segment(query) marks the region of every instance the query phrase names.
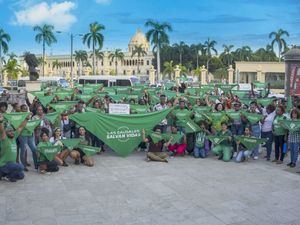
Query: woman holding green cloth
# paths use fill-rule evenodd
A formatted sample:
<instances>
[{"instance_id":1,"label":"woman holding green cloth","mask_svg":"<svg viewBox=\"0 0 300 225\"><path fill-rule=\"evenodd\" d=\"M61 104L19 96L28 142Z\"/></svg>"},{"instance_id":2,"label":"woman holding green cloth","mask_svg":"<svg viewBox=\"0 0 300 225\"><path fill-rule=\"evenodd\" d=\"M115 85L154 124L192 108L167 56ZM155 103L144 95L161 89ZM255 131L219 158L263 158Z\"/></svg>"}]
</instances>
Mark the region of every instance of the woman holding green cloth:
<instances>
[{"instance_id":1,"label":"woman holding green cloth","mask_svg":"<svg viewBox=\"0 0 300 225\"><path fill-rule=\"evenodd\" d=\"M252 152L252 150L250 150L246 149L246 148L240 141L236 141L237 145L237 149L238 149L237 155L235 159L235 161L239 163L245 161L246 159L246 162L249 158ZM246 137L251 137L251 130L250 126L249 126L245 127L245 128L243 136Z\"/></svg>"},{"instance_id":2,"label":"woman holding green cloth","mask_svg":"<svg viewBox=\"0 0 300 225\"><path fill-rule=\"evenodd\" d=\"M94 161L92 157L86 155L83 150L79 147L75 148L70 152L70 157L74 159L75 160L75 164L79 166L80 162L87 166L91 167L94 165ZM78 138L82 139L81 140L80 144L83 145L90 146L92 142L86 131L87 130L83 127L79 127L79 134Z\"/></svg>"},{"instance_id":3,"label":"woman holding green cloth","mask_svg":"<svg viewBox=\"0 0 300 225\"><path fill-rule=\"evenodd\" d=\"M232 139L232 135L231 131L228 130L228 127L226 122L222 122L221 125L221 131L217 132L216 135L221 137L224 136L226 137L226 140L224 140L219 144L213 147L212 152L219 156L219 160L223 159L224 162L227 162L231 160L232 154L232 142L231 144Z\"/></svg>"},{"instance_id":4,"label":"woman holding green cloth","mask_svg":"<svg viewBox=\"0 0 300 225\"><path fill-rule=\"evenodd\" d=\"M51 144L55 146L59 146L63 149L59 152L58 152L55 158L55 159L59 164L61 166L67 167L68 165L65 161L68 156L69 156L70 152L63 144L60 140L64 138L61 135L61 129L59 128L55 128L54 131L54 135L50 139Z\"/></svg>"}]
</instances>

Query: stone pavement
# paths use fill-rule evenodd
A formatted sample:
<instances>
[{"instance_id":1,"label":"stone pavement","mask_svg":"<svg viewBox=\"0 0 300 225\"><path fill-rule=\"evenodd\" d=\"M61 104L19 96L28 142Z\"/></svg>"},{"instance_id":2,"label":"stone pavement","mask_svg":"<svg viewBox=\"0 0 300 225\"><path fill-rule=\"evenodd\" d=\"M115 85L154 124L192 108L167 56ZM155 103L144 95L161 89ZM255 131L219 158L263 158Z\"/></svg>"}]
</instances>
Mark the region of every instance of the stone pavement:
<instances>
[{"instance_id":1,"label":"stone pavement","mask_svg":"<svg viewBox=\"0 0 300 225\"><path fill-rule=\"evenodd\" d=\"M277 165L261 160L238 164L233 162L225 163L212 158L204 159L195 159L189 156L170 159L170 163L144 162L144 153L135 153L128 157L122 158L108 152L96 157L95 167L91 168L72 165L66 168L62 168L58 173L49 175L41 175L31 171L27 173L25 180L15 183L0 181L0 225L95 225L99 224L112 225L116 224L125 225L222 225L226 224L235 225L295 225L300 224L300 175L288 172L285 165Z\"/></svg>"}]
</instances>

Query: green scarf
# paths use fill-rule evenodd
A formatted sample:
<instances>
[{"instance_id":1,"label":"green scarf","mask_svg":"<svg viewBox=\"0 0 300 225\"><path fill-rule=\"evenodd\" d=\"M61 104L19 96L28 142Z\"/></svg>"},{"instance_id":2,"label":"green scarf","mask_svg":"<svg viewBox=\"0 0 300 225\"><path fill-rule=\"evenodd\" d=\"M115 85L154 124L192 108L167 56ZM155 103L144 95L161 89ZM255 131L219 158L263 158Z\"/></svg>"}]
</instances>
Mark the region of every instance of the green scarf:
<instances>
[{"instance_id":1,"label":"green scarf","mask_svg":"<svg viewBox=\"0 0 300 225\"><path fill-rule=\"evenodd\" d=\"M41 96L37 98L39 99L39 100L44 107L45 107L52 101L55 96Z\"/></svg>"},{"instance_id":2,"label":"green scarf","mask_svg":"<svg viewBox=\"0 0 300 225\"><path fill-rule=\"evenodd\" d=\"M32 134L37 126L39 126L41 122L41 120L31 120L33 121L28 121L24 129L25 129L30 133Z\"/></svg>"},{"instance_id":3,"label":"green scarf","mask_svg":"<svg viewBox=\"0 0 300 225\"><path fill-rule=\"evenodd\" d=\"M43 147L38 147L40 153L46 157L49 161L52 161L56 155L61 149L61 147L59 146L41 146Z\"/></svg>"},{"instance_id":4,"label":"green scarf","mask_svg":"<svg viewBox=\"0 0 300 225\"><path fill-rule=\"evenodd\" d=\"M246 112L242 112L242 113L247 119L250 123L251 124L255 124L260 121L260 120L264 118L265 117L261 114L253 113Z\"/></svg>"},{"instance_id":5,"label":"green scarf","mask_svg":"<svg viewBox=\"0 0 300 225\"><path fill-rule=\"evenodd\" d=\"M186 121L185 127L184 125L185 131L187 133L192 133L199 132L201 129L193 120L189 119Z\"/></svg>"},{"instance_id":6,"label":"green scarf","mask_svg":"<svg viewBox=\"0 0 300 225\"><path fill-rule=\"evenodd\" d=\"M29 112L22 112L20 113L7 113L3 114L4 118L15 128L13 129L18 129L22 123L26 118L29 114Z\"/></svg>"},{"instance_id":7,"label":"green scarf","mask_svg":"<svg viewBox=\"0 0 300 225\"><path fill-rule=\"evenodd\" d=\"M171 142L169 143L172 145L173 145L177 143L178 144L180 144L182 140L183 136L182 134L178 133L175 134L171 133L167 133L169 134L165 134L166 140Z\"/></svg>"},{"instance_id":8,"label":"green scarf","mask_svg":"<svg viewBox=\"0 0 300 225\"><path fill-rule=\"evenodd\" d=\"M245 97L248 93L248 91L237 90L233 90L231 91L233 95L236 95L239 99L244 98L245 98Z\"/></svg>"},{"instance_id":9,"label":"green scarf","mask_svg":"<svg viewBox=\"0 0 300 225\"><path fill-rule=\"evenodd\" d=\"M235 87L238 85L236 84L219 84L218 86L222 91L226 93L230 91Z\"/></svg>"},{"instance_id":10,"label":"green scarf","mask_svg":"<svg viewBox=\"0 0 300 225\"><path fill-rule=\"evenodd\" d=\"M141 130L144 129L147 131L153 130L151 129L158 124L171 112L172 108L161 111L144 114L116 115L111 115L96 113L88 112L83 114L77 113L70 116L70 119L74 121L81 126L84 126L87 130L100 139L111 148L118 154L122 156L126 156L130 154L139 144L142 140Z\"/></svg>"},{"instance_id":11,"label":"green scarf","mask_svg":"<svg viewBox=\"0 0 300 225\"><path fill-rule=\"evenodd\" d=\"M265 106L269 106L267 105L272 104L275 99L273 98L258 98L257 101L257 103L262 105Z\"/></svg>"},{"instance_id":12,"label":"green scarf","mask_svg":"<svg viewBox=\"0 0 300 225\"><path fill-rule=\"evenodd\" d=\"M232 119L233 120L239 120L240 118L240 111L237 111L237 112L233 110L227 110L226 113L226 115Z\"/></svg>"},{"instance_id":13,"label":"green scarf","mask_svg":"<svg viewBox=\"0 0 300 225\"><path fill-rule=\"evenodd\" d=\"M253 82L253 85L257 88L261 88L265 89L266 88L266 84L264 83L257 82Z\"/></svg>"},{"instance_id":14,"label":"green scarf","mask_svg":"<svg viewBox=\"0 0 300 225\"><path fill-rule=\"evenodd\" d=\"M60 114L59 112L55 112L51 113L45 114L45 118L52 124L54 124L57 120L59 118Z\"/></svg>"},{"instance_id":15,"label":"green scarf","mask_svg":"<svg viewBox=\"0 0 300 225\"><path fill-rule=\"evenodd\" d=\"M84 152L86 156L92 156L99 152L100 152L100 148L98 147L94 147L86 145L79 145L78 147Z\"/></svg>"},{"instance_id":16,"label":"green scarf","mask_svg":"<svg viewBox=\"0 0 300 225\"><path fill-rule=\"evenodd\" d=\"M250 150L254 149L257 145L267 142L268 139L266 138L262 138L248 137L241 135L237 135L234 137L236 141L240 141L246 148L246 149Z\"/></svg>"},{"instance_id":17,"label":"green scarf","mask_svg":"<svg viewBox=\"0 0 300 225\"><path fill-rule=\"evenodd\" d=\"M130 108L133 114L134 113L139 113L137 114L142 113L148 113L149 107L148 105L135 105L131 104L130 107Z\"/></svg>"},{"instance_id":18,"label":"green scarf","mask_svg":"<svg viewBox=\"0 0 300 225\"><path fill-rule=\"evenodd\" d=\"M148 135L151 137L153 143L156 144L157 143L165 138L164 135L159 132L152 132Z\"/></svg>"},{"instance_id":19,"label":"green scarf","mask_svg":"<svg viewBox=\"0 0 300 225\"><path fill-rule=\"evenodd\" d=\"M67 98L71 98L72 93L68 92L58 92L54 94L60 99L58 100L65 100Z\"/></svg>"},{"instance_id":20,"label":"green scarf","mask_svg":"<svg viewBox=\"0 0 300 225\"><path fill-rule=\"evenodd\" d=\"M219 136L211 135L207 135L207 137L213 144L218 145L229 138L229 136Z\"/></svg>"},{"instance_id":21,"label":"green scarf","mask_svg":"<svg viewBox=\"0 0 300 225\"><path fill-rule=\"evenodd\" d=\"M287 129L291 132L294 132L300 130L300 120L283 120L279 122Z\"/></svg>"},{"instance_id":22,"label":"green scarf","mask_svg":"<svg viewBox=\"0 0 300 225\"><path fill-rule=\"evenodd\" d=\"M40 97L44 97L45 96L45 92L43 91L32 91L34 92L29 92L29 93L38 98Z\"/></svg>"},{"instance_id":23,"label":"green scarf","mask_svg":"<svg viewBox=\"0 0 300 225\"><path fill-rule=\"evenodd\" d=\"M62 113L62 112L67 110L71 108L78 103L75 101L65 101L63 102L54 104L50 104L51 107L57 112Z\"/></svg>"},{"instance_id":24,"label":"green scarf","mask_svg":"<svg viewBox=\"0 0 300 225\"><path fill-rule=\"evenodd\" d=\"M60 140L63 144L65 146L70 150L72 150L77 146L78 146L82 139L78 138L72 138L70 139L62 139Z\"/></svg>"}]
</instances>

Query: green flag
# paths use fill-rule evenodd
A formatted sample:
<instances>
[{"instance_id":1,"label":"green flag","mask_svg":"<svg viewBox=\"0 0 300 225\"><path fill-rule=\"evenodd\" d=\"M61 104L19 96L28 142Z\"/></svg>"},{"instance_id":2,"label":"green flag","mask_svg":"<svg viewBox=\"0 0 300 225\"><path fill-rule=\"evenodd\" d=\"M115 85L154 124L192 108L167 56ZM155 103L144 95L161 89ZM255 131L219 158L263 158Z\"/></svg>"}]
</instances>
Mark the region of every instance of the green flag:
<instances>
[{"instance_id":1,"label":"green flag","mask_svg":"<svg viewBox=\"0 0 300 225\"><path fill-rule=\"evenodd\" d=\"M29 112L24 112L20 113L7 113L3 114L4 118L15 128L13 129L18 129L21 124L29 114Z\"/></svg>"},{"instance_id":2,"label":"green flag","mask_svg":"<svg viewBox=\"0 0 300 225\"><path fill-rule=\"evenodd\" d=\"M283 120L279 122L287 129L291 132L294 132L300 130L300 120Z\"/></svg>"},{"instance_id":3,"label":"green flag","mask_svg":"<svg viewBox=\"0 0 300 225\"><path fill-rule=\"evenodd\" d=\"M79 148L84 152L86 156L92 156L99 152L100 152L100 148L99 147L95 147L86 145L78 145Z\"/></svg>"},{"instance_id":4,"label":"green flag","mask_svg":"<svg viewBox=\"0 0 300 225\"><path fill-rule=\"evenodd\" d=\"M200 113L207 112L211 110L211 107L207 106L194 106L193 108L194 112Z\"/></svg>"},{"instance_id":5,"label":"green flag","mask_svg":"<svg viewBox=\"0 0 300 225\"><path fill-rule=\"evenodd\" d=\"M269 106L267 105L272 104L275 99L273 98L258 98L257 101L257 103L262 105L265 106Z\"/></svg>"},{"instance_id":6,"label":"green flag","mask_svg":"<svg viewBox=\"0 0 300 225\"><path fill-rule=\"evenodd\" d=\"M255 101L252 99L244 98L240 98L239 101L243 104L249 106L251 102Z\"/></svg>"},{"instance_id":7,"label":"green flag","mask_svg":"<svg viewBox=\"0 0 300 225\"><path fill-rule=\"evenodd\" d=\"M242 112L242 113L247 119L250 123L251 124L255 124L260 121L260 120L264 118L265 117L261 114L253 113L246 112Z\"/></svg>"},{"instance_id":8,"label":"green flag","mask_svg":"<svg viewBox=\"0 0 300 225\"><path fill-rule=\"evenodd\" d=\"M235 138L235 140L239 141L247 148L245 149L251 150L253 149L258 145L266 142L268 139L264 138L262 138L248 137L241 135L237 135L233 138Z\"/></svg>"},{"instance_id":9,"label":"green flag","mask_svg":"<svg viewBox=\"0 0 300 225\"><path fill-rule=\"evenodd\" d=\"M60 113L58 112L55 112L51 113L45 114L45 118L52 124L54 124L59 117Z\"/></svg>"},{"instance_id":10,"label":"green flag","mask_svg":"<svg viewBox=\"0 0 300 225\"><path fill-rule=\"evenodd\" d=\"M196 103L196 100L201 98L198 96L187 96L188 101L193 105L197 104Z\"/></svg>"},{"instance_id":11,"label":"green flag","mask_svg":"<svg viewBox=\"0 0 300 225\"><path fill-rule=\"evenodd\" d=\"M69 92L56 92L55 94L59 99L60 100L65 100L67 98L71 98L71 95L73 95Z\"/></svg>"},{"instance_id":12,"label":"green flag","mask_svg":"<svg viewBox=\"0 0 300 225\"><path fill-rule=\"evenodd\" d=\"M118 154L122 156L126 156L130 154L139 144L142 140L142 129L148 131L152 130L154 126L158 124L171 112L172 108L164 110L145 114L115 115L111 115L96 113L88 112L83 114L77 113L70 116L70 119L74 121L80 125L85 127L87 130L100 139L111 148Z\"/></svg>"},{"instance_id":13,"label":"green flag","mask_svg":"<svg viewBox=\"0 0 300 225\"><path fill-rule=\"evenodd\" d=\"M218 86L222 91L226 93L230 91L235 87L238 85L236 84L219 84Z\"/></svg>"},{"instance_id":14,"label":"green flag","mask_svg":"<svg viewBox=\"0 0 300 225\"><path fill-rule=\"evenodd\" d=\"M94 108L90 107L85 107L85 111L88 112L93 112L102 113L101 109Z\"/></svg>"},{"instance_id":15,"label":"green flag","mask_svg":"<svg viewBox=\"0 0 300 225\"><path fill-rule=\"evenodd\" d=\"M257 88L261 88L265 89L266 87L266 83L254 82L253 81L253 85Z\"/></svg>"},{"instance_id":16,"label":"green flag","mask_svg":"<svg viewBox=\"0 0 300 225\"><path fill-rule=\"evenodd\" d=\"M245 98L248 93L248 91L237 90L233 90L231 91L233 95L236 95L239 99L244 98Z\"/></svg>"},{"instance_id":17,"label":"green flag","mask_svg":"<svg viewBox=\"0 0 300 225\"><path fill-rule=\"evenodd\" d=\"M89 94L86 94L82 95L78 95L78 99L79 98L82 100L86 103L95 96L90 94Z\"/></svg>"},{"instance_id":18,"label":"green flag","mask_svg":"<svg viewBox=\"0 0 300 225\"><path fill-rule=\"evenodd\" d=\"M155 144L164 139L165 138L163 134L159 132L152 132L148 135L151 137L153 143Z\"/></svg>"},{"instance_id":19,"label":"green flag","mask_svg":"<svg viewBox=\"0 0 300 225\"><path fill-rule=\"evenodd\" d=\"M199 132L201 129L195 122L190 119L189 118L186 122L185 126L184 126L186 134L187 133L192 133Z\"/></svg>"},{"instance_id":20,"label":"green flag","mask_svg":"<svg viewBox=\"0 0 300 225\"><path fill-rule=\"evenodd\" d=\"M231 110L227 110L226 113L227 116L234 120L239 120L240 118L240 112L238 111Z\"/></svg>"},{"instance_id":21,"label":"green flag","mask_svg":"<svg viewBox=\"0 0 300 225\"><path fill-rule=\"evenodd\" d=\"M115 102L119 102L125 99L126 97L126 95L122 94L116 94L114 95L110 95L110 96Z\"/></svg>"},{"instance_id":22,"label":"green flag","mask_svg":"<svg viewBox=\"0 0 300 225\"><path fill-rule=\"evenodd\" d=\"M172 91L166 90L162 93L165 94L168 99L170 99L174 97L176 97L176 95L177 93Z\"/></svg>"},{"instance_id":23,"label":"green flag","mask_svg":"<svg viewBox=\"0 0 300 225\"><path fill-rule=\"evenodd\" d=\"M70 150L74 149L78 144L79 146L79 143L83 140L79 138L71 138L69 139L62 139L60 140L63 144L65 146Z\"/></svg>"},{"instance_id":24,"label":"green flag","mask_svg":"<svg viewBox=\"0 0 300 225\"><path fill-rule=\"evenodd\" d=\"M201 121L205 121L207 118L207 117L200 113L196 112L194 115L194 120L197 124L198 123Z\"/></svg>"},{"instance_id":25,"label":"green flag","mask_svg":"<svg viewBox=\"0 0 300 225\"><path fill-rule=\"evenodd\" d=\"M41 120L30 120L32 121L28 121L24 129L25 130L26 130L30 133L32 134L37 126L39 126L41 122Z\"/></svg>"},{"instance_id":26,"label":"green flag","mask_svg":"<svg viewBox=\"0 0 300 225\"><path fill-rule=\"evenodd\" d=\"M45 107L53 100L54 96L45 96L41 97L42 96L38 97L39 100L44 107Z\"/></svg>"},{"instance_id":27,"label":"green flag","mask_svg":"<svg viewBox=\"0 0 300 225\"><path fill-rule=\"evenodd\" d=\"M175 134L171 133L166 133L168 134L164 134L165 137L167 141L170 141L171 145L173 145L177 143L178 144L180 144L182 140L183 136L182 134L178 133Z\"/></svg>"},{"instance_id":28,"label":"green flag","mask_svg":"<svg viewBox=\"0 0 300 225\"><path fill-rule=\"evenodd\" d=\"M44 91L32 91L34 92L29 92L29 93L38 98L41 97L42 97L46 94L45 93Z\"/></svg>"},{"instance_id":29,"label":"green flag","mask_svg":"<svg viewBox=\"0 0 300 225\"><path fill-rule=\"evenodd\" d=\"M60 113L67 110L71 108L78 103L75 101L65 101L63 102L54 104L50 104L51 107L56 111Z\"/></svg>"},{"instance_id":30,"label":"green flag","mask_svg":"<svg viewBox=\"0 0 300 225\"><path fill-rule=\"evenodd\" d=\"M83 87L83 93L89 95L87 94L92 94L94 91L95 90L91 87Z\"/></svg>"},{"instance_id":31,"label":"green flag","mask_svg":"<svg viewBox=\"0 0 300 225\"><path fill-rule=\"evenodd\" d=\"M132 105L134 104L130 105L130 110L131 108L132 113L148 113L149 111L149 106L147 105Z\"/></svg>"},{"instance_id":32,"label":"green flag","mask_svg":"<svg viewBox=\"0 0 300 225\"><path fill-rule=\"evenodd\" d=\"M52 161L56 155L61 149L61 147L59 146L40 146L42 147L38 147L39 152L43 155L50 161Z\"/></svg>"},{"instance_id":33,"label":"green flag","mask_svg":"<svg viewBox=\"0 0 300 225\"><path fill-rule=\"evenodd\" d=\"M229 138L229 136L219 136L211 135L207 135L207 137L213 144L218 145Z\"/></svg>"}]
</instances>

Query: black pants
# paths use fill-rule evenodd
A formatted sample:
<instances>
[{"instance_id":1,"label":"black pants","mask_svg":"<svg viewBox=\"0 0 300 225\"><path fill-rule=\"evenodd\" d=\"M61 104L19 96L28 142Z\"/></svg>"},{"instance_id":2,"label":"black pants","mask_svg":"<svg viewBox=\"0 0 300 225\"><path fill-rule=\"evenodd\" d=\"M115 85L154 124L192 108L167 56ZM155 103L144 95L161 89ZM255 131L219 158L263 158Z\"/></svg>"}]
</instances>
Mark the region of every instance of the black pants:
<instances>
[{"instance_id":1,"label":"black pants","mask_svg":"<svg viewBox=\"0 0 300 225\"><path fill-rule=\"evenodd\" d=\"M283 150L284 141L284 137L286 136L283 135L274 135L275 149L275 159L278 161L280 156L280 160L283 161L285 156L285 154Z\"/></svg>"}]
</instances>

